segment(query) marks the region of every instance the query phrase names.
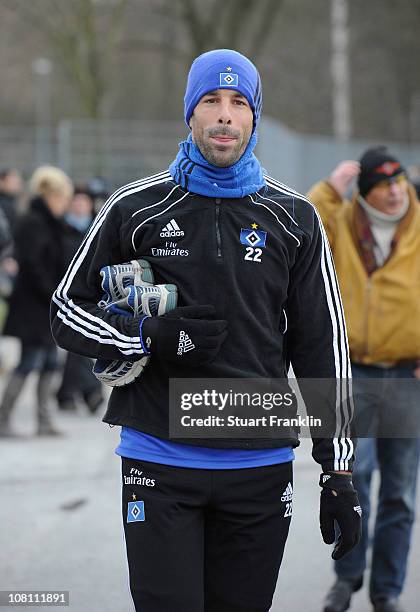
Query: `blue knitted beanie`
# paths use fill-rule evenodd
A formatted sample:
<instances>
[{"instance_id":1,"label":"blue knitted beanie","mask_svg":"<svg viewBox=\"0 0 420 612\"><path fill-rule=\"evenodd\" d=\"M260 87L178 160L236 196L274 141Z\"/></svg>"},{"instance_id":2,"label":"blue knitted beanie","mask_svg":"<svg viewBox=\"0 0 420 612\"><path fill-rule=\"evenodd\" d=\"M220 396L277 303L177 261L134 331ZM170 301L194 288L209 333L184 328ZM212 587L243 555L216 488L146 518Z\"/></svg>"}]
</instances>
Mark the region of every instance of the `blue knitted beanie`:
<instances>
[{"instance_id":1,"label":"blue knitted beanie","mask_svg":"<svg viewBox=\"0 0 420 612\"><path fill-rule=\"evenodd\" d=\"M187 127L196 105L205 94L221 88L236 90L246 97L253 112L254 118L254 132L259 122L262 105L262 93L260 76L254 64L243 55L233 50L220 49L204 53L195 59L189 72L184 102L184 116Z\"/></svg>"}]
</instances>

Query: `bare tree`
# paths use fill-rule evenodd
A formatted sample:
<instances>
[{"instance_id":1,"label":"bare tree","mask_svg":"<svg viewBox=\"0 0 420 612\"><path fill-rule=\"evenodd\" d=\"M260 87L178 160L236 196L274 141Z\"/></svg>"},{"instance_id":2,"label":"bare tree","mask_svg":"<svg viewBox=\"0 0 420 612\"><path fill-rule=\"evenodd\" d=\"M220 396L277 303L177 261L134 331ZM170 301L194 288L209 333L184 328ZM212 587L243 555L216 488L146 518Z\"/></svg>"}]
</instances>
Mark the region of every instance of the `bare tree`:
<instances>
[{"instance_id":1,"label":"bare tree","mask_svg":"<svg viewBox=\"0 0 420 612\"><path fill-rule=\"evenodd\" d=\"M384 141L400 140L408 142L419 139L418 124L418 97L420 90L420 75L418 58L420 51L420 39L418 34L420 26L420 4L410 0L377 0L367 3L363 0L352 0L349 4L352 26L352 49L351 56L352 64L353 112L356 116L355 127L355 136L374 138Z\"/></svg>"},{"instance_id":2,"label":"bare tree","mask_svg":"<svg viewBox=\"0 0 420 612\"><path fill-rule=\"evenodd\" d=\"M399 18L404 19L404 36L397 39L391 36L386 41L386 55L390 66L394 73L394 80L400 107L402 113L404 133L402 135L407 142L413 142L420 135L414 130L419 119L420 106L419 102L420 96L419 56L420 52L420 40L417 29L412 25L420 22L420 6L415 3L407 3L404 14Z\"/></svg>"},{"instance_id":3,"label":"bare tree","mask_svg":"<svg viewBox=\"0 0 420 612\"><path fill-rule=\"evenodd\" d=\"M58 68L63 70L78 93L81 104L89 117L96 118L101 117L105 98L109 85L114 53L118 44L125 10L129 0L46 0L38 0L34 2L23 0L0 0L1 6L15 12L30 26L35 28L42 34L50 48L54 61L59 63Z\"/></svg>"},{"instance_id":4,"label":"bare tree","mask_svg":"<svg viewBox=\"0 0 420 612\"><path fill-rule=\"evenodd\" d=\"M240 50L255 58L261 53L276 23L276 19L282 8L283 0L212 0L205 3L201 0L167 0L167 10L172 10L175 17L182 21L189 37L191 48L191 57L195 57L203 52L213 48L227 47Z\"/></svg>"}]
</instances>

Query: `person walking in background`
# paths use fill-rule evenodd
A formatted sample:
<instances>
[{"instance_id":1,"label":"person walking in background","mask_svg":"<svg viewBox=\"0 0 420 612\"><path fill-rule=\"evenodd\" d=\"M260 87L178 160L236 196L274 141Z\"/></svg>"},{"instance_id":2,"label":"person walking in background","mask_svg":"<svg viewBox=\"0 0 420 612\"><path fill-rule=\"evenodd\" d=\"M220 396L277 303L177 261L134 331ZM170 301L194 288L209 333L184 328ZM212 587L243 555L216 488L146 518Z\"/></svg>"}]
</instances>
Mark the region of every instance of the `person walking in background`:
<instances>
[{"instance_id":1,"label":"person walking in background","mask_svg":"<svg viewBox=\"0 0 420 612\"><path fill-rule=\"evenodd\" d=\"M384 146L366 150L360 161L347 161L340 163L328 179L318 183L307 193L310 200L317 206L327 230L336 266L348 329L354 384L370 378L380 381L396 381L383 404L374 403L365 395L359 396L356 406L358 423L381 423L387 413L397 414L398 409L415 411L420 404L420 383L405 385L401 379L420 379L420 208L415 191L408 181L403 166ZM362 437L358 442L353 478L363 511L363 532L360 544L343 559L335 563L337 579L326 599L324 612L340 612L349 609L352 593L362 587L369 539L370 487L373 470L379 465L381 481L372 547L372 560L369 591L375 612L397 612L402 609L398 600L403 588L414 518L416 486L419 460L419 440L415 438L400 438ZM344 195L356 177L358 188L351 202L345 200Z\"/></svg>"},{"instance_id":2,"label":"person walking in background","mask_svg":"<svg viewBox=\"0 0 420 612\"><path fill-rule=\"evenodd\" d=\"M92 372L93 363L90 358L67 351L60 387L57 392L58 407L62 410L73 411L77 410L77 399L82 399L91 413L96 412L103 401L102 385ZM78 249L94 217L94 204L91 192L86 188L79 185L75 190L68 209L64 217L64 253L67 268Z\"/></svg>"},{"instance_id":3,"label":"person walking in background","mask_svg":"<svg viewBox=\"0 0 420 612\"><path fill-rule=\"evenodd\" d=\"M33 196L29 210L21 219L16 232L15 247L19 270L15 285L9 300L9 310L3 334L16 337L21 341L21 354L19 363L12 373L6 385L0 404L0 436L6 437L15 435L10 425L11 414L28 374L35 370L39 372L37 384L37 434L42 435L54 435L58 433L52 423L49 406L51 383L57 362L57 350L51 335L49 320L49 305L52 294L65 269L66 263L63 250L63 241L64 231L62 218L68 207L73 189L70 179L58 168L47 166L36 169L30 181L30 190Z\"/></svg>"}]
</instances>

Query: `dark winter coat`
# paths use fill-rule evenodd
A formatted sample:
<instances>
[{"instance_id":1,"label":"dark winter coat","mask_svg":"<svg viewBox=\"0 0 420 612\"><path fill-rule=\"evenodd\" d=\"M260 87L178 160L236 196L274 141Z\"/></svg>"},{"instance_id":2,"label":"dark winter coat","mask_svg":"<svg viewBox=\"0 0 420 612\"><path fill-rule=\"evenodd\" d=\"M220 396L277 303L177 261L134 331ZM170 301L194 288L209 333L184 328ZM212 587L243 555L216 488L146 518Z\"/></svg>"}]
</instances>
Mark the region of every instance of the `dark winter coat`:
<instances>
[{"instance_id":1,"label":"dark winter coat","mask_svg":"<svg viewBox=\"0 0 420 612\"><path fill-rule=\"evenodd\" d=\"M15 243L17 260L19 265L19 271L14 289L9 299L9 311L3 334L20 338L24 342L34 344L53 344L50 328L49 317L49 306L52 295L65 270L66 264L63 249L64 226L61 220L53 216L42 198L37 197L31 203L29 212L22 217L17 230Z\"/></svg>"}]
</instances>

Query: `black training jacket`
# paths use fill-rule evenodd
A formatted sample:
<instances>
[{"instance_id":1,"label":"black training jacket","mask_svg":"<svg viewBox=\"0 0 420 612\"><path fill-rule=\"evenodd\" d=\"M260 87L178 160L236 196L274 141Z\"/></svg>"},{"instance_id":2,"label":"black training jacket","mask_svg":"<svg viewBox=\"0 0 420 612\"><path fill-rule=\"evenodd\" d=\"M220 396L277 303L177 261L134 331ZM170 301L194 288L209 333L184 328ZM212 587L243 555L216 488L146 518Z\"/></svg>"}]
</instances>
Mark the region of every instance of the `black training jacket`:
<instances>
[{"instance_id":1,"label":"black training jacket","mask_svg":"<svg viewBox=\"0 0 420 612\"><path fill-rule=\"evenodd\" d=\"M229 334L214 362L206 367L187 368L171 364L154 355L139 379L126 386L113 389L104 421L110 424L126 426L163 438L168 438L168 382L170 378L286 378L290 362L297 378L350 378L349 356L343 311L328 241L316 210L307 199L266 175L266 186L257 193L238 199L215 199L187 192L174 182L167 171L122 187L111 196L98 215L53 297L51 312L53 334L58 345L72 352L97 358L118 359L139 359L144 355L139 336L139 319L107 313L96 305L102 296L99 271L103 266L143 258L151 263L156 283L175 283L179 292L178 305L214 304L218 318L227 320ZM313 438L313 457L327 470L351 470L353 461L353 443L349 435L350 401L337 396L336 437L328 439ZM297 434L291 429L289 438L238 440L188 440L188 444L226 448L265 448L299 444Z\"/></svg>"}]
</instances>

